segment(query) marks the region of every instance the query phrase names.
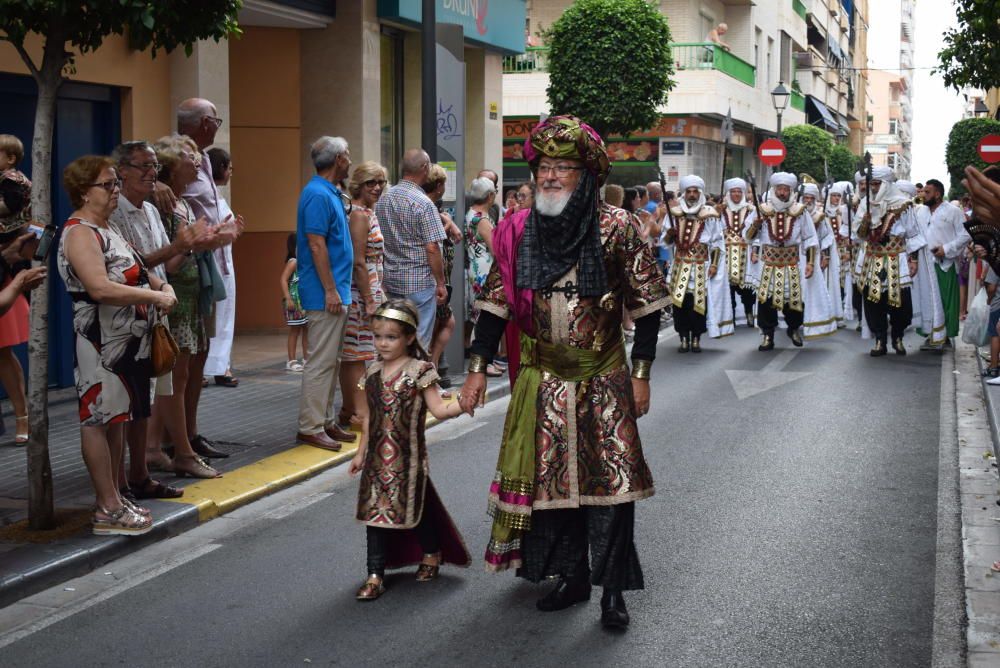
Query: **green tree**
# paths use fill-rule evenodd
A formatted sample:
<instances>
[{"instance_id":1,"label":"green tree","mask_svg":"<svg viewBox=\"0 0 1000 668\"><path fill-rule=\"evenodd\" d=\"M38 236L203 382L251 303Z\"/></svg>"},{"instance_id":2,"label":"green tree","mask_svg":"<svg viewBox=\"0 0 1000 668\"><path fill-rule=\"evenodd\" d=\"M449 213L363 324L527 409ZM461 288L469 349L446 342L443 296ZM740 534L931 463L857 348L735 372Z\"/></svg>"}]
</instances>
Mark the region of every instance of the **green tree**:
<instances>
[{"instance_id":1,"label":"green tree","mask_svg":"<svg viewBox=\"0 0 1000 668\"><path fill-rule=\"evenodd\" d=\"M828 162L829 174L834 181L853 181L854 174L857 169L860 162L860 158L851 152L847 146L840 144L834 144L828 157Z\"/></svg>"},{"instance_id":2,"label":"green tree","mask_svg":"<svg viewBox=\"0 0 1000 668\"><path fill-rule=\"evenodd\" d=\"M951 189L948 196L951 199L959 198L966 193L961 184L964 175L963 171L966 166L972 165L980 169L986 168L986 164L979 158L977 150L978 142L985 136L991 134L1000 134L1000 121L986 118L968 118L955 123L950 131L946 148L945 159L951 182Z\"/></svg>"},{"instance_id":3,"label":"green tree","mask_svg":"<svg viewBox=\"0 0 1000 668\"><path fill-rule=\"evenodd\" d=\"M939 63L935 71L942 75L947 86L951 86L957 91L969 87L985 90L1000 86L1000 4L993 0L955 0L958 27L946 32L943 37L945 46L938 54Z\"/></svg>"},{"instance_id":4,"label":"green tree","mask_svg":"<svg viewBox=\"0 0 1000 668\"><path fill-rule=\"evenodd\" d=\"M50 185L53 125L59 88L73 68L76 55L96 51L110 34L127 34L133 47L140 50L150 48L154 58L160 49L168 53L182 45L190 56L195 41L211 38L217 41L238 33L237 16L243 0L172 0L168 2L150 2L136 0L0 0L0 39L12 44L37 84L37 101L31 153L33 185L31 203L34 218L45 225L52 222ZM48 315L45 308L32 308L31 313L28 392L30 439L27 449L29 488L29 526L33 529L50 529L54 523L51 465L48 451L47 370L48 348ZM29 53L25 40L33 33L40 35L43 41L40 61ZM33 293L33 302L44 305L48 303L48 280Z\"/></svg>"},{"instance_id":5,"label":"green tree","mask_svg":"<svg viewBox=\"0 0 1000 668\"><path fill-rule=\"evenodd\" d=\"M544 35L550 48L548 65L550 82L547 92L552 114L574 114L589 123L604 137L611 135L627 136L631 132L652 127L659 121L661 107L666 104L668 93L674 86L673 67L669 45L671 38L667 20L652 3L645 0L576 0Z\"/></svg>"},{"instance_id":6,"label":"green tree","mask_svg":"<svg viewBox=\"0 0 1000 668\"><path fill-rule=\"evenodd\" d=\"M783 129L781 138L786 147L787 155L780 167L782 171L790 172L798 176L804 173L808 174L819 182L824 182L824 162L828 160L834 145L833 139L829 133L815 126L802 124L790 126Z\"/></svg>"}]
</instances>

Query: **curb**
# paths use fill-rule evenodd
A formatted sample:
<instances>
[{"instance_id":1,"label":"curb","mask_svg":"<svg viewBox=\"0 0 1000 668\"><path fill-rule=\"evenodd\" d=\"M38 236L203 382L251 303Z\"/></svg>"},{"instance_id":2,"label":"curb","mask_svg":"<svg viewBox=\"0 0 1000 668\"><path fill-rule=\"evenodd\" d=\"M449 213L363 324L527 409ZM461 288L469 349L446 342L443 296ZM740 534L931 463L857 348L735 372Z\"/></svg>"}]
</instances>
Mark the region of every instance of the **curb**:
<instances>
[{"instance_id":1,"label":"curb","mask_svg":"<svg viewBox=\"0 0 1000 668\"><path fill-rule=\"evenodd\" d=\"M86 574L110 562L155 543L181 534L217 517L296 484L350 460L357 449L357 440L339 452L332 452L306 445L297 445L282 453L268 457L225 474L223 478L192 483L184 488L187 501L171 500L151 500L143 502L156 518L151 532L137 537L79 535L44 545L28 544L0 555L0 608L66 581ZM509 381L505 378L486 390L486 404L506 397L511 391ZM429 414L425 425L429 429L440 423Z\"/></svg>"}]
</instances>

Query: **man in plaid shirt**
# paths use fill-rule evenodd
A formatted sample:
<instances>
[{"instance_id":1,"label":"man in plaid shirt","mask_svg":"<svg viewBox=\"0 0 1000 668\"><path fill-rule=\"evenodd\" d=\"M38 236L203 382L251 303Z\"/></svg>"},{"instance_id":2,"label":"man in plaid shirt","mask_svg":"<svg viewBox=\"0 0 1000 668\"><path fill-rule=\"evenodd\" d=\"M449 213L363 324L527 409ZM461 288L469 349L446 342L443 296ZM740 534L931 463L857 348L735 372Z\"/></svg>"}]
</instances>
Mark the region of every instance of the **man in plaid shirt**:
<instances>
[{"instance_id":1,"label":"man in plaid shirt","mask_svg":"<svg viewBox=\"0 0 1000 668\"><path fill-rule=\"evenodd\" d=\"M384 262L383 289L390 298L406 298L417 308L419 316L418 339L425 350L429 350L433 331L437 304L444 304L447 299L443 260L439 243L446 238L440 216L422 187L428 176L431 160L423 149L408 149L404 155L401 166L402 180L386 191L376 204L375 210L384 238Z\"/></svg>"}]
</instances>

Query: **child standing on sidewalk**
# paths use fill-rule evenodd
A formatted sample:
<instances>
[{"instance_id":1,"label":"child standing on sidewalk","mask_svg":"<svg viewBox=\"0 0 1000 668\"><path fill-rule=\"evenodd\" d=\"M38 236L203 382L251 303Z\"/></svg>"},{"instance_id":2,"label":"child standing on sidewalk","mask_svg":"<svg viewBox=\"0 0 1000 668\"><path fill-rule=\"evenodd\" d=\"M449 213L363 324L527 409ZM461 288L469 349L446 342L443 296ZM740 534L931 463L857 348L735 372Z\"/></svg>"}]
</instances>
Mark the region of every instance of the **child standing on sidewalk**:
<instances>
[{"instance_id":1,"label":"child standing on sidewalk","mask_svg":"<svg viewBox=\"0 0 1000 668\"><path fill-rule=\"evenodd\" d=\"M306 315L302 308L298 292L298 281L296 251L297 237L296 233L290 233L286 242L287 246L286 261L280 280L281 289L284 296L282 301L286 320L289 330L287 343L288 357L285 370L301 373L308 356L308 323ZM297 342L301 333L302 343L302 363L297 360Z\"/></svg>"},{"instance_id":2,"label":"child standing on sidewalk","mask_svg":"<svg viewBox=\"0 0 1000 668\"><path fill-rule=\"evenodd\" d=\"M376 350L381 358L366 369L366 377L358 384L366 393L360 446L350 465L350 474L361 474L356 518L367 525L367 579L355 596L360 601L376 600L384 591L384 570L419 564L415 578L422 583L436 578L442 562L468 567L470 558L462 538L440 500L430 479L424 433L427 410L440 421L461 414L458 402L447 404L441 399L437 385L438 375L416 338L419 314L407 300L386 301L375 313L372 323Z\"/></svg>"}]
</instances>

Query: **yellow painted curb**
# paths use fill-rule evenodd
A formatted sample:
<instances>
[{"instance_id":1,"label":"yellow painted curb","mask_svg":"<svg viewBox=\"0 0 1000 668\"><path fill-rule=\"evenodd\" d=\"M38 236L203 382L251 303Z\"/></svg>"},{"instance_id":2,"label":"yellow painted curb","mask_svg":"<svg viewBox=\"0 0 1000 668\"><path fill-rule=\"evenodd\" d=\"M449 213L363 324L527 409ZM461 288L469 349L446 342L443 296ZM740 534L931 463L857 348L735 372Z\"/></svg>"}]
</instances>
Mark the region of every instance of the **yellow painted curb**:
<instances>
[{"instance_id":1,"label":"yellow painted curb","mask_svg":"<svg viewBox=\"0 0 1000 668\"><path fill-rule=\"evenodd\" d=\"M270 456L252 464L225 473L222 478L203 480L185 487L183 497L169 501L193 505L198 508L199 521L204 522L306 479L322 471L351 459L357 450L357 441L352 444L345 444L342 451L334 452L307 445L299 445L279 454Z\"/></svg>"},{"instance_id":2,"label":"yellow painted curb","mask_svg":"<svg viewBox=\"0 0 1000 668\"><path fill-rule=\"evenodd\" d=\"M251 464L225 473L222 478L203 480L184 487L183 497L166 501L197 506L200 523L209 520L304 480L325 470L350 460L356 452L359 444L359 437L352 443L344 443L342 452L332 452L304 444L300 444L282 453L270 456ZM439 422L433 416L428 414L425 427L429 427ZM446 403L456 402L457 391L453 391L453 396Z\"/></svg>"}]
</instances>

